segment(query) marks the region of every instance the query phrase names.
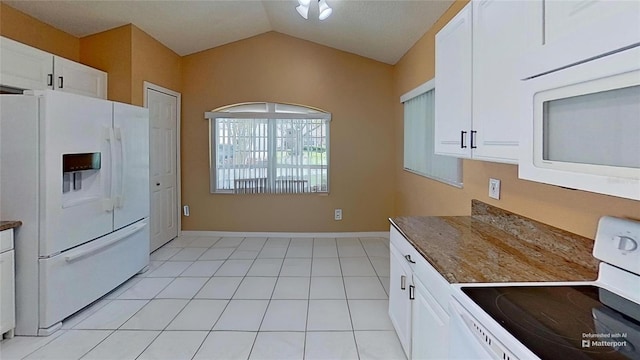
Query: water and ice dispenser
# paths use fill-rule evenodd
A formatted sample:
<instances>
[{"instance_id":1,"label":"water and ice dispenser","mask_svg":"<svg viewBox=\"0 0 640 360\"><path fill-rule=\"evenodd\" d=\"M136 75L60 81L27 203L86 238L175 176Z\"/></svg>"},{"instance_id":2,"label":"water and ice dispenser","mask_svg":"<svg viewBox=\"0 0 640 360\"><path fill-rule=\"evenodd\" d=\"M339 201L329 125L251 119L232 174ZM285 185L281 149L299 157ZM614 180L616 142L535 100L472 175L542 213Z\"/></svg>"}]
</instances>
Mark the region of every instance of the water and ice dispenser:
<instances>
[{"instance_id":1,"label":"water and ice dispenser","mask_svg":"<svg viewBox=\"0 0 640 360\"><path fill-rule=\"evenodd\" d=\"M63 193L66 193L72 190L77 191L82 190L83 177L83 173L90 176L89 170L94 173L101 168L101 152L95 152L92 153L63 154L62 158L63 174Z\"/></svg>"}]
</instances>

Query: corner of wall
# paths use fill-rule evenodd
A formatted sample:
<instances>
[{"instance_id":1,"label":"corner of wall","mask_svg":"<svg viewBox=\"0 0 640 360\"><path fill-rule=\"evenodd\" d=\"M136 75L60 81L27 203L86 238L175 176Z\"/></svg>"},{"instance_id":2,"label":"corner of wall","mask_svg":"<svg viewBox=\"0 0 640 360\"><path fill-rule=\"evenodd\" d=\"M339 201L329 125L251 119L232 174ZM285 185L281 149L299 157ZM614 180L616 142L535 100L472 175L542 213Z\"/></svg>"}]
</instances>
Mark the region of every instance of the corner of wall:
<instances>
[{"instance_id":1,"label":"corner of wall","mask_svg":"<svg viewBox=\"0 0 640 360\"><path fill-rule=\"evenodd\" d=\"M144 91L143 86L144 80L177 92L181 92L182 86L182 57L135 25L131 25L131 37L132 55L131 59L132 75L131 84L132 104L142 106L144 101Z\"/></svg>"},{"instance_id":2,"label":"corner of wall","mask_svg":"<svg viewBox=\"0 0 640 360\"><path fill-rule=\"evenodd\" d=\"M110 100L131 103L131 88L132 68L131 64L132 52L132 42L131 38L132 26L129 24L96 34L87 36L80 39L80 61L88 65L104 71L108 73L108 97Z\"/></svg>"}]
</instances>

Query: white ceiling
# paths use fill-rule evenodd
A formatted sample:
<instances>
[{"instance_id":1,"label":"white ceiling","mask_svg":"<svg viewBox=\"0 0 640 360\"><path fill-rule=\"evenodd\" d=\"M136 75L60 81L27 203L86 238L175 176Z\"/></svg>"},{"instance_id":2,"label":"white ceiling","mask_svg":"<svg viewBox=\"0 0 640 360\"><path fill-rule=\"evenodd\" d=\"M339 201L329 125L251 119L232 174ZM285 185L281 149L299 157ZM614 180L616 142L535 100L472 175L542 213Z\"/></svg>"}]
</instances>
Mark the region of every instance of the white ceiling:
<instances>
[{"instance_id":1,"label":"white ceiling","mask_svg":"<svg viewBox=\"0 0 640 360\"><path fill-rule=\"evenodd\" d=\"M313 0L309 13L309 20L305 20L296 12L297 0L270 0L262 1L240 0L214 0L206 1L184 0L127 0L53 0L45 1L23 0L1 0L6 4L77 37L82 37L127 24L132 23L180 55L187 55L270 31L275 31L394 65L433 24L454 0L421 0L417 1L401 0L326 0L333 9L333 13L327 20L319 21L317 4Z\"/></svg>"}]
</instances>

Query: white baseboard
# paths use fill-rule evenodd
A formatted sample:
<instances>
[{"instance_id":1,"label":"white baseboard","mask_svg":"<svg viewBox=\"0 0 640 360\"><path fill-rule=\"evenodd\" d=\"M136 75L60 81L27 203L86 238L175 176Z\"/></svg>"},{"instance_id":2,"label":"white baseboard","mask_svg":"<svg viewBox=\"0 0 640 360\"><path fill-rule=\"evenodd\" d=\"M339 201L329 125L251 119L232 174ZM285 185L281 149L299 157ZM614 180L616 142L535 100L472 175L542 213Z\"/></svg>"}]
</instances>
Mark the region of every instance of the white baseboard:
<instances>
[{"instance_id":1,"label":"white baseboard","mask_svg":"<svg viewBox=\"0 0 640 360\"><path fill-rule=\"evenodd\" d=\"M293 238L349 238L364 237L389 238L389 232L323 232L313 233L291 232L240 232L218 231L181 231L180 236L234 237L248 237Z\"/></svg>"}]
</instances>

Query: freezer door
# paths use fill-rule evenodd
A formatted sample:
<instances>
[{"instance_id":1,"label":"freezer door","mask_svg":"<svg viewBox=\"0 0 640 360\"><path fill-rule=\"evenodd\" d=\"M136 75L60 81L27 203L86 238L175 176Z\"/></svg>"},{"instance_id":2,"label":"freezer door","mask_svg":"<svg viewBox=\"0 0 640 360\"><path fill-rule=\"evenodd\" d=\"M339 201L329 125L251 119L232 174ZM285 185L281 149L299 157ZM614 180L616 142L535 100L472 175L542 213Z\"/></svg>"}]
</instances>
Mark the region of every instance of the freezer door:
<instances>
[{"instance_id":1,"label":"freezer door","mask_svg":"<svg viewBox=\"0 0 640 360\"><path fill-rule=\"evenodd\" d=\"M39 325L41 329L49 328L109 292L147 266L149 260L148 243L149 233L148 218L125 228L53 257L39 260L40 281L39 292L40 301L39 316Z\"/></svg>"},{"instance_id":2,"label":"freezer door","mask_svg":"<svg viewBox=\"0 0 640 360\"><path fill-rule=\"evenodd\" d=\"M113 230L113 206L111 198L111 166L113 154L112 102L56 91L46 91L40 94L40 133L41 137L40 158L40 256L48 256L76 246L109 233ZM64 159L68 160L72 154L99 154L100 161L94 168L74 171L63 172Z\"/></svg>"},{"instance_id":3,"label":"freezer door","mask_svg":"<svg viewBox=\"0 0 640 360\"><path fill-rule=\"evenodd\" d=\"M115 162L113 179L114 219L114 228L118 229L141 219L149 216L149 124L148 109L120 103L113 103L113 125L115 150Z\"/></svg>"}]
</instances>

